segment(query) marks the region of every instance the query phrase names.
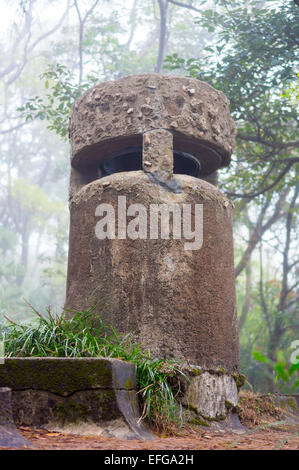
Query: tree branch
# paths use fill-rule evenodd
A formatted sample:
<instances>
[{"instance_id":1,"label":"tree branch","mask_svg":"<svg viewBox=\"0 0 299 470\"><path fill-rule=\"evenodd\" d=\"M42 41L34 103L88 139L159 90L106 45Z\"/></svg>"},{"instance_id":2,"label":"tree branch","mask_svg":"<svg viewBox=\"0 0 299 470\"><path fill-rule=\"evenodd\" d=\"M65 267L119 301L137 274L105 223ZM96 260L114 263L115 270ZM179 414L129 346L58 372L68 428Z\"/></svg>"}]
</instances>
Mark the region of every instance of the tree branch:
<instances>
[{"instance_id":1,"label":"tree branch","mask_svg":"<svg viewBox=\"0 0 299 470\"><path fill-rule=\"evenodd\" d=\"M201 13L201 10L200 10L196 8L191 5L187 5L183 3L179 2L175 0L168 0L168 2L174 4L174 5L189 9L195 11L199 13Z\"/></svg>"},{"instance_id":2,"label":"tree branch","mask_svg":"<svg viewBox=\"0 0 299 470\"><path fill-rule=\"evenodd\" d=\"M263 194L271 189L277 185L294 164L298 162L299 160L298 158L291 158L293 159L289 159L288 163L275 180L274 182L262 190L261 191L253 192L245 194L234 193L230 192L225 193L229 196L245 198L253 198L262 194Z\"/></svg>"},{"instance_id":3,"label":"tree branch","mask_svg":"<svg viewBox=\"0 0 299 470\"><path fill-rule=\"evenodd\" d=\"M238 132L236 138L249 142L253 142L260 143L266 146L270 146L274 148L280 148L299 147L299 141L292 141L284 143L285 142L270 142L263 139L260 136L246 135L239 133Z\"/></svg>"},{"instance_id":4,"label":"tree branch","mask_svg":"<svg viewBox=\"0 0 299 470\"><path fill-rule=\"evenodd\" d=\"M27 62L27 58L29 53L33 51L36 46L43 40L47 37L51 35L60 28L69 10L70 6L70 0L67 0L67 5L65 11L60 19L56 25L48 31L39 36L29 47L29 43L31 38L31 32L30 32L24 48L23 56L21 65L19 65L17 70L13 76L6 82L6 85L9 85L19 78Z\"/></svg>"},{"instance_id":5,"label":"tree branch","mask_svg":"<svg viewBox=\"0 0 299 470\"><path fill-rule=\"evenodd\" d=\"M27 3L29 4L29 8L28 9L25 13L25 18L24 25L20 33L17 38L16 38L12 47L11 56L12 60L8 66L0 73L0 78L1 78L13 71L17 66L16 62L14 60L16 51L19 45L23 40L27 33L31 32L30 31L32 20L32 11L33 1L31 0Z\"/></svg>"}]
</instances>

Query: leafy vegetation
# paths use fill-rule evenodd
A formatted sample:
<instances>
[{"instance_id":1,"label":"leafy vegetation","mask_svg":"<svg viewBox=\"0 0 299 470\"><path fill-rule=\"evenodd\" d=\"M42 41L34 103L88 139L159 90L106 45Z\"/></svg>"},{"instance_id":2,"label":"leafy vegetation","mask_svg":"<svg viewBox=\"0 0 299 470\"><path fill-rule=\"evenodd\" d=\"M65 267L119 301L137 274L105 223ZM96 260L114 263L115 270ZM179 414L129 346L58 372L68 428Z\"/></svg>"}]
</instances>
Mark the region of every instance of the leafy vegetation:
<instances>
[{"instance_id":1,"label":"leafy vegetation","mask_svg":"<svg viewBox=\"0 0 299 470\"><path fill-rule=\"evenodd\" d=\"M279 191L288 185L295 185L299 175L294 168L299 161L296 152L299 145L298 138L297 115L298 107L291 106L290 100L281 97L281 91L295 79L299 64L298 47L298 31L299 9L292 1L282 2L269 1L262 8L259 1L252 0L244 4L243 0L224 1L212 8L204 9L196 21L213 33L213 41L203 49L200 57L185 59L175 54L167 56L165 63L169 70L182 70L188 75L206 81L226 94L230 100L232 114L237 126L237 145L233 170L224 180L225 188L230 195L250 199L266 192L271 189Z\"/></svg>"},{"instance_id":2,"label":"leafy vegetation","mask_svg":"<svg viewBox=\"0 0 299 470\"><path fill-rule=\"evenodd\" d=\"M298 358L298 362L293 363L289 366L284 354L282 350L278 350L276 363L259 352L254 350L253 354L253 358L259 362L270 366L275 374L275 381L283 392L296 391L299 387L299 380L298 376L299 364L299 356ZM273 379L273 375L271 378Z\"/></svg>"},{"instance_id":3,"label":"leafy vegetation","mask_svg":"<svg viewBox=\"0 0 299 470\"><path fill-rule=\"evenodd\" d=\"M44 97L36 96L30 99L22 106L18 108L24 117L26 121L37 119L48 121L48 129L56 132L62 138L66 140L68 135L68 120L72 105L82 94L85 91L92 86L96 80L89 77L88 81L78 84L74 83L74 77L70 70L60 64L51 64L47 69L40 77L47 91Z\"/></svg>"}]
</instances>

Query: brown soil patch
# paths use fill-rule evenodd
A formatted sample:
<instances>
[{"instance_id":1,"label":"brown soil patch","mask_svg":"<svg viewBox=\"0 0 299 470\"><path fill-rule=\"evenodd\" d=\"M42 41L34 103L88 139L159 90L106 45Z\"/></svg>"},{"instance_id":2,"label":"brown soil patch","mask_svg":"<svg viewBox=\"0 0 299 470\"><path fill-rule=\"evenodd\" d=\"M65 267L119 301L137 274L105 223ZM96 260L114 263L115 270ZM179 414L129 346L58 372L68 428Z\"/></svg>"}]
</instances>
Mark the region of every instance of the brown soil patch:
<instances>
[{"instance_id":1,"label":"brown soil patch","mask_svg":"<svg viewBox=\"0 0 299 470\"><path fill-rule=\"evenodd\" d=\"M104 437L74 435L20 426L19 430L26 439L31 442L36 450L166 450L277 450L299 450L299 418L282 411L282 409L276 406L271 395L261 395L248 392L241 392L238 408L240 418L242 423L245 427L243 432L239 433L209 428L186 426L175 434L174 429L170 427L167 436L156 433L157 439L153 441L130 440L130 441Z\"/></svg>"},{"instance_id":2,"label":"brown soil patch","mask_svg":"<svg viewBox=\"0 0 299 470\"><path fill-rule=\"evenodd\" d=\"M299 450L299 428L298 424L292 424L281 421L277 423L267 424L263 427L259 427L255 429L251 429L240 435L230 433L226 434L206 431L190 432L180 436L174 437L164 437L160 436L154 441L146 441L134 440L128 441L101 437L73 435L23 427L19 428L24 437L34 445L37 450L153 450L256 450Z\"/></svg>"}]
</instances>

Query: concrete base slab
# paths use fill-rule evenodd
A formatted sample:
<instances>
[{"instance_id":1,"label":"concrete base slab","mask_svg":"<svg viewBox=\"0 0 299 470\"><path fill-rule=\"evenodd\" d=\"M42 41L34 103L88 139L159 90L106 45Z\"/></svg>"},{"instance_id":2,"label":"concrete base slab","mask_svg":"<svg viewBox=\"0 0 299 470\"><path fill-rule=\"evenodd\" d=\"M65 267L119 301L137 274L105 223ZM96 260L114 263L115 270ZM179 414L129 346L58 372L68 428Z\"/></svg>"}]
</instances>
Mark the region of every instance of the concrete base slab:
<instances>
[{"instance_id":1,"label":"concrete base slab","mask_svg":"<svg viewBox=\"0 0 299 470\"><path fill-rule=\"evenodd\" d=\"M223 433L223 434L227 433L242 434L246 433L248 430L240 421L238 414L235 412L229 412L225 419L220 421L214 421L210 423L210 425L209 429L210 429L215 432Z\"/></svg>"},{"instance_id":2,"label":"concrete base slab","mask_svg":"<svg viewBox=\"0 0 299 470\"><path fill-rule=\"evenodd\" d=\"M11 390L6 387L1 387L0 390L0 448L28 448L34 446L22 436L18 431L14 423L13 418L11 403Z\"/></svg>"},{"instance_id":3,"label":"concrete base slab","mask_svg":"<svg viewBox=\"0 0 299 470\"><path fill-rule=\"evenodd\" d=\"M13 419L16 426L32 426L66 433L98 435L127 439L142 439L147 440L155 438L143 421L139 422L140 412L135 387L136 365L116 359L92 358L10 358L5 360L5 364L0 366L0 386L7 386L12 388L11 398Z\"/></svg>"}]
</instances>

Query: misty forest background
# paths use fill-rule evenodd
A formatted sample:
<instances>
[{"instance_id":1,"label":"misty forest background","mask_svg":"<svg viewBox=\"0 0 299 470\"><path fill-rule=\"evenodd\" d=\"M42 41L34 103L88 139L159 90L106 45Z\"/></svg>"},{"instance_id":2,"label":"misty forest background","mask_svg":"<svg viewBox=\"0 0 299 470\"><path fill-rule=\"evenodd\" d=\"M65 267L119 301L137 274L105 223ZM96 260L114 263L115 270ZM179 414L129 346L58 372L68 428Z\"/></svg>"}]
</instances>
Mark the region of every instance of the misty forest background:
<instances>
[{"instance_id":1,"label":"misty forest background","mask_svg":"<svg viewBox=\"0 0 299 470\"><path fill-rule=\"evenodd\" d=\"M27 321L32 314L24 299L44 313L49 304L53 312L62 312L64 302L67 260L69 215L68 210L69 146L67 140L68 115L73 101L95 82L116 79L126 75L148 72L169 73L194 77L206 81L226 94L231 102L231 113L237 125L237 144L230 168L219 171L219 186L234 202L235 265L241 349L241 365L251 387L263 391L283 390L292 392L296 386L295 374L290 374L292 346L299 339L298 304L299 291L298 280L299 267L296 246L296 227L298 219L298 157L299 138L297 128L298 96L299 5L297 1L208 0L1 0L0 65L1 92L0 139L0 325L8 317L15 321Z\"/></svg>"}]
</instances>

